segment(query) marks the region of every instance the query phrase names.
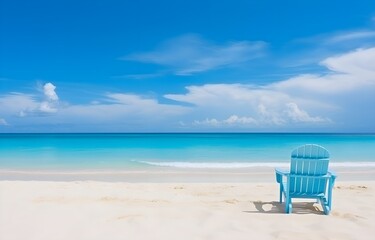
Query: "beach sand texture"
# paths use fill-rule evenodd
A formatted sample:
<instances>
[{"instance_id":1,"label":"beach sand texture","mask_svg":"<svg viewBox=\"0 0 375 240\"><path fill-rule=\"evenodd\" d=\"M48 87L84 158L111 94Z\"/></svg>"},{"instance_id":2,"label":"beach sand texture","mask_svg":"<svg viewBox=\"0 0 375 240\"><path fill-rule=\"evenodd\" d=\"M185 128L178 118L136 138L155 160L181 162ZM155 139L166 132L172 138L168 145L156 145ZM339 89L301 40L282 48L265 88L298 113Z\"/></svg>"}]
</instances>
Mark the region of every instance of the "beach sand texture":
<instances>
[{"instance_id":1,"label":"beach sand texture","mask_svg":"<svg viewBox=\"0 0 375 240\"><path fill-rule=\"evenodd\" d=\"M278 187L276 183L136 183L84 181L61 182L45 181L0 181L0 240L18 240L22 239L35 240L55 240L138 239L260 239L341 239L374 239L375 231L375 181L356 181L338 182L333 193L333 210L329 216L322 215L320 205L309 202L295 202L292 214L284 214L284 206L278 203Z\"/></svg>"}]
</instances>

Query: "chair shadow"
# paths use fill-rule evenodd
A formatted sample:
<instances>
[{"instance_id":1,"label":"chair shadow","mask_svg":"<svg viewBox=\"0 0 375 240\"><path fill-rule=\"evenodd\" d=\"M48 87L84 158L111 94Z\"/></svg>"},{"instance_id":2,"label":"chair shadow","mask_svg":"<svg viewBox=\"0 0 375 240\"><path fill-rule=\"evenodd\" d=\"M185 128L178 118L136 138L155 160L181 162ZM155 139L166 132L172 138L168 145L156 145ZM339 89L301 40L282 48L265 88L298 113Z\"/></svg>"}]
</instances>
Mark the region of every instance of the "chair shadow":
<instances>
[{"instance_id":1,"label":"chair shadow","mask_svg":"<svg viewBox=\"0 0 375 240\"><path fill-rule=\"evenodd\" d=\"M251 201L254 205L256 209L256 211L245 211L243 212L250 213L257 213L276 214L285 214L285 203L281 203L277 201L266 202L260 201ZM292 213L295 214L313 214L322 215L325 213L324 212L316 206L319 204L312 202L294 202L293 205Z\"/></svg>"}]
</instances>

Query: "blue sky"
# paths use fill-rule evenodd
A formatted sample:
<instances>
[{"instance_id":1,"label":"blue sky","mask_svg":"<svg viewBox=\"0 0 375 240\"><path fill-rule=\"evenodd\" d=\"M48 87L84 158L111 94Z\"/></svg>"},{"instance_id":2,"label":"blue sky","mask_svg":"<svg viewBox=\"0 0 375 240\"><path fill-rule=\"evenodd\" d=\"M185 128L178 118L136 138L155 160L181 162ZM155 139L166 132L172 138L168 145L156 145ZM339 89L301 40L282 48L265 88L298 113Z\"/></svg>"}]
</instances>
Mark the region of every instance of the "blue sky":
<instances>
[{"instance_id":1,"label":"blue sky","mask_svg":"<svg viewBox=\"0 0 375 240\"><path fill-rule=\"evenodd\" d=\"M375 1L369 1L251 1L182 1L178 0L140 1L94 1L0 0L0 132L375 132Z\"/></svg>"}]
</instances>

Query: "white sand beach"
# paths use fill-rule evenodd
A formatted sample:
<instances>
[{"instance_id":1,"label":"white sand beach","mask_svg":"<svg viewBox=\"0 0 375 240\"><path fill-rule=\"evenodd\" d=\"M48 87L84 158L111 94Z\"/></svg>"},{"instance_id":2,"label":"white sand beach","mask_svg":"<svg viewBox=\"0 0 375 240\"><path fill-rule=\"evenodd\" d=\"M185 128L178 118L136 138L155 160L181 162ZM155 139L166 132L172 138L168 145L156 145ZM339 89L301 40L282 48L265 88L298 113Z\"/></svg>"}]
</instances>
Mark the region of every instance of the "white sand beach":
<instances>
[{"instance_id":1,"label":"white sand beach","mask_svg":"<svg viewBox=\"0 0 375 240\"><path fill-rule=\"evenodd\" d=\"M295 202L292 214L284 214L284 206L278 203L278 185L271 180L267 182L245 182L237 183L228 181L212 183L208 182L175 182L161 183L85 181L10 181L4 180L0 181L0 240L15 240L26 239L30 240L71 239L87 240L106 239L220 239L338 239L373 239L375 232L375 180L359 181L355 180L343 181L338 180L333 193L333 210L329 216L322 215L320 205L309 202Z\"/></svg>"}]
</instances>

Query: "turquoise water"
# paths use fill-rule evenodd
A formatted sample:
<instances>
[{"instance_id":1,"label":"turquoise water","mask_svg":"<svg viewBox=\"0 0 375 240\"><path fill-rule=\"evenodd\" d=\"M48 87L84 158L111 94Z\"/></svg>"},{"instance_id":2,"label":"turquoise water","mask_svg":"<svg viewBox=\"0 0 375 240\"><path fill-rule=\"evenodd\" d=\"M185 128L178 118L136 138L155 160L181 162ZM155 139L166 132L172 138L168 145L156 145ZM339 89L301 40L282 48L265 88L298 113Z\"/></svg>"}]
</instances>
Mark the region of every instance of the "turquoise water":
<instances>
[{"instance_id":1,"label":"turquoise water","mask_svg":"<svg viewBox=\"0 0 375 240\"><path fill-rule=\"evenodd\" d=\"M300 145L312 143L321 145L328 149L331 154L331 164L339 166L351 166L358 167L375 166L375 134L260 134L229 134L211 133L209 134L0 134L0 169L117 169L121 170L158 167L171 168L241 168L259 166L279 166L289 163L290 152Z\"/></svg>"}]
</instances>

